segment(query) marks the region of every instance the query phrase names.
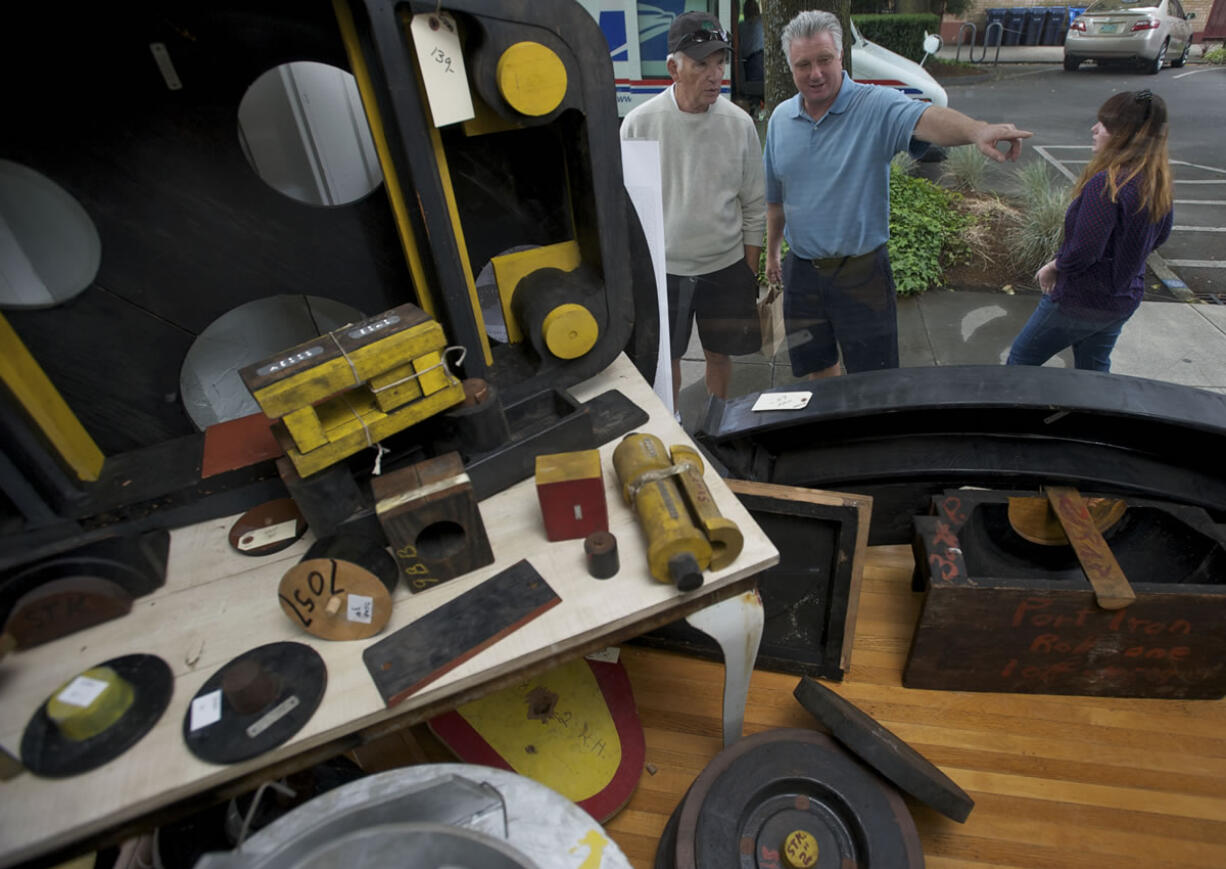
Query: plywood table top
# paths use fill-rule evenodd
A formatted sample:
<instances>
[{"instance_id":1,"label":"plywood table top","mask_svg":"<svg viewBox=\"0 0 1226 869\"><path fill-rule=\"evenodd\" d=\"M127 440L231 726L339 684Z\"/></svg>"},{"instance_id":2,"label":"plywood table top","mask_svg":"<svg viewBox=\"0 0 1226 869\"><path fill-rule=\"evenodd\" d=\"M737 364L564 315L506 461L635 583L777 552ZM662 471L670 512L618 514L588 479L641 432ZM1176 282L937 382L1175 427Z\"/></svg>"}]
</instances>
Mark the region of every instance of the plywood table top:
<instances>
[{"instance_id":1,"label":"plywood table top","mask_svg":"<svg viewBox=\"0 0 1226 869\"><path fill-rule=\"evenodd\" d=\"M275 592L284 573L300 560L313 539L311 533L284 551L258 559L232 551L226 537L237 515L172 530L167 582L153 594L137 599L129 615L0 661L0 745L18 756L22 733L31 715L58 685L85 669L116 656L139 652L161 656L176 677L169 707L152 731L124 755L89 773L57 781L26 774L0 784L0 867L71 846L140 820L164 807L285 774L273 770L317 753L336 753L370 737L422 720L524 676L675 619L751 585L756 574L779 560L777 551L720 478L708 468L704 478L722 512L741 527L746 541L739 559L719 572L708 572L701 588L685 594L648 576L643 534L621 499L610 459L619 438L600 448L611 529L619 543L621 571L603 582L587 575L582 540L547 542L532 478L481 502L480 507L496 560L493 564L415 595L399 584L387 629L370 639L334 643L308 634L283 615ZM209 677L238 654L265 643L288 640L312 645L327 663L328 680L323 702L305 727L285 745L243 763L220 767L196 759L184 745L181 729L191 699ZM396 707L386 708L362 660L362 650L522 559L527 559L561 597L562 603L451 670ZM659 435L666 444L693 444L624 355L600 375L571 390L582 401L614 387L650 413L643 430Z\"/></svg>"}]
</instances>

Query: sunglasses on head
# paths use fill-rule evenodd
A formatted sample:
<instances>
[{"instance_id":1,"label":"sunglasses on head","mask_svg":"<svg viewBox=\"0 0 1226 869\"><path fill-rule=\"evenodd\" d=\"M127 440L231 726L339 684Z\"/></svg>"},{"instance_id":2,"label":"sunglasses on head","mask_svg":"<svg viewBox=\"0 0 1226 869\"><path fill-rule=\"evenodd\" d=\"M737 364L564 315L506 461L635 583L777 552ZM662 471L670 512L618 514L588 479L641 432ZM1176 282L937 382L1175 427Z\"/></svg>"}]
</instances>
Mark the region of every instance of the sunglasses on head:
<instances>
[{"instance_id":1,"label":"sunglasses on head","mask_svg":"<svg viewBox=\"0 0 1226 869\"><path fill-rule=\"evenodd\" d=\"M729 43L729 35L724 29L707 29L703 28L686 34L678 43L677 50L683 50L689 47L715 41Z\"/></svg>"},{"instance_id":2,"label":"sunglasses on head","mask_svg":"<svg viewBox=\"0 0 1226 869\"><path fill-rule=\"evenodd\" d=\"M1135 102L1144 104L1144 120L1149 120L1152 104L1152 92L1148 89L1136 91L1134 96Z\"/></svg>"}]
</instances>

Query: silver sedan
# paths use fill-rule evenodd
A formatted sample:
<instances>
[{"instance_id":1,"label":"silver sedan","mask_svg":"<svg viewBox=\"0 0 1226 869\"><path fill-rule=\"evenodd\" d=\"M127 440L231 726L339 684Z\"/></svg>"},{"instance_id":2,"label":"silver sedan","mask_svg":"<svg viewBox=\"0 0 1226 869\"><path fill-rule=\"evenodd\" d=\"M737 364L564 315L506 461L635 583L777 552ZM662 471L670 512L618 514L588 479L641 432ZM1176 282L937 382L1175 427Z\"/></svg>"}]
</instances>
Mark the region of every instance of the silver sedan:
<instances>
[{"instance_id":1,"label":"silver sedan","mask_svg":"<svg viewBox=\"0 0 1226 869\"><path fill-rule=\"evenodd\" d=\"M1069 26L1064 46L1064 68L1074 72L1084 60L1093 60L1100 65L1112 62L1135 63L1150 74L1157 74L1166 61L1173 67L1182 67L1186 61L1192 38L1194 13L1185 13L1178 0L1096 0Z\"/></svg>"}]
</instances>

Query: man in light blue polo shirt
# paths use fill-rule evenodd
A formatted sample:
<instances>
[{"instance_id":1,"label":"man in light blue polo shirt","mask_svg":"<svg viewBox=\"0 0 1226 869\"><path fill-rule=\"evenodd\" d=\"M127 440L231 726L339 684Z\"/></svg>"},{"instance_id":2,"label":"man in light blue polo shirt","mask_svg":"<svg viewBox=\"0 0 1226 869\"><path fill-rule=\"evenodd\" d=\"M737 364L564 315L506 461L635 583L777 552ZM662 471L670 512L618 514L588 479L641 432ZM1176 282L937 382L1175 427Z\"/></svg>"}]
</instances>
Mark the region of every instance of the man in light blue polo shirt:
<instances>
[{"instance_id":1,"label":"man in light blue polo shirt","mask_svg":"<svg viewBox=\"0 0 1226 869\"><path fill-rule=\"evenodd\" d=\"M792 371L796 376L823 377L841 374L840 361L848 373L898 367L895 289L886 249L889 232L889 162L895 153L909 149L913 139L942 146L973 144L995 161L1017 160L1023 139L1033 135L1010 124L987 124L955 111L910 99L894 89L856 83L842 70L842 31L836 16L826 12L802 11L784 29L780 38L799 94L777 106L770 119L764 153L767 208L767 278L785 283L784 306ZM782 240L786 237L791 251L781 264ZM1008 152L998 150L998 142L1009 142Z\"/></svg>"}]
</instances>

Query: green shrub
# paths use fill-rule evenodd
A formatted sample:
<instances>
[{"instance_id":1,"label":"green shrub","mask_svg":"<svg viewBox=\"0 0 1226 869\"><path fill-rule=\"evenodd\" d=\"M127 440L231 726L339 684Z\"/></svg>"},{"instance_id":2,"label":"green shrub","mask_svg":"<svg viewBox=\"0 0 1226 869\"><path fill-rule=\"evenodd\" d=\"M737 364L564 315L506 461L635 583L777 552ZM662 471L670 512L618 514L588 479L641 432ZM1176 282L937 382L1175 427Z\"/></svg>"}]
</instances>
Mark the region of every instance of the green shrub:
<instances>
[{"instance_id":1,"label":"green shrub","mask_svg":"<svg viewBox=\"0 0 1226 869\"><path fill-rule=\"evenodd\" d=\"M852 20L865 38L918 63L924 58L923 41L925 33L940 33L940 18L936 14L853 15Z\"/></svg>"},{"instance_id":2,"label":"green shrub","mask_svg":"<svg viewBox=\"0 0 1226 869\"><path fill-rule=\"evenodd\" d=\"M1022 273L1031 274L1056 255L1063 232L1064 218L1069 202L1070 187L1063 183L1057 183L1043 161L1034 161L1019 168L1016 174L1020 198L1017 220L1006 233L1013 266Z\"/></svg>"},{"instance_id":3,"label":"green shrub","mask_svg":"<svg viewBox=\"0 0 1226 869\"><path fill-rule=\"evenodd\" d=\"M947 179L955 188L974 191L982 189L989 161L987 156L973 145L947 148L946 159L943 164L943 178Z\"/></svg>"},{"instance_id":4,"label":"green shrub","mask_svg":"<svg viewBox=\"0 0 1226 869\"><path fill-rule=\"evenodd\" d=\"M899 172L890 172L890 239L887 246L898 295L919 294L941 282L944 262L956 261L967 254L967 246L961 235L973 223L970 217L959 212L956 205L961 199L961 195L924 179Z\"/></svg>"},{"instance_id":5,"label":"green shrub","mask_svg":"<svg viewBox=\"0 0 1226 869\"><path fill-rule=\"evenodd\" d=\"M1214 48L1205 51L1202 58L1205 62L1215 64L1226 64L1226 44L1220 44Z\"/></svg>"}]
</instances>

